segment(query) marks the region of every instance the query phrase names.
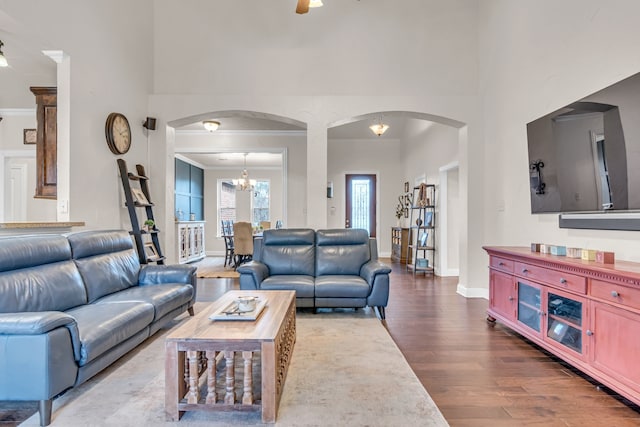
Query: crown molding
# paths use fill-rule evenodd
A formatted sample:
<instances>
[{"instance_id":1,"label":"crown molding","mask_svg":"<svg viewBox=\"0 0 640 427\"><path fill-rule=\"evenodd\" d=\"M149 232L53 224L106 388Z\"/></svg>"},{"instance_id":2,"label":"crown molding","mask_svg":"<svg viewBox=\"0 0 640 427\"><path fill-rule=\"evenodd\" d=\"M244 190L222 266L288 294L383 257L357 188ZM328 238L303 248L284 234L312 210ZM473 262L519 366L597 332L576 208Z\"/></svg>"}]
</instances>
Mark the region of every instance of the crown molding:
<instances>
[{"instance_id":1,"label":"crown molding","mask_svg":"<svg viewBox=\"0 0 640 427\"><path fill-rule=\"evenodd\" d=\"M282 136L295 137L306 136L307 132L303 130L219 130L212 132L205 130L180 130L176 129L175 134L178 135L205 135L226 136Z\"/></svg>"}]
</instances>

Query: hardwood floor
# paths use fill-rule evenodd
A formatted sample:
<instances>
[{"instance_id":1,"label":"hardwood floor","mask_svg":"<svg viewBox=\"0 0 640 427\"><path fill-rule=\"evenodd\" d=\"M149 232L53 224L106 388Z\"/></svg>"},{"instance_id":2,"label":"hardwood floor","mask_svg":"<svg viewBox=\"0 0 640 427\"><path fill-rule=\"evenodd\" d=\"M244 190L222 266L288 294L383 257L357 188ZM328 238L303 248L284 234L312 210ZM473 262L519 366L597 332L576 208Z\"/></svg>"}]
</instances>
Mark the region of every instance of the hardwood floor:
<instances>
[{"instance_id":1,"label":"hardwood floor","mask_svg":"<svg viewBox=\"0 0 640 427\"><path fill-rule=\"evenodd\" d=\"M386 312L386 322L389 332L411 366L452 427L488 426L494 427L511 426L640 426L640 408L602 388L556 358L500 324L493 326L485 321L488 301L483 299L468 299L456 294L457 279L408 274L400 264L392 264L390 299Z\"/></svg>"},{"instance_id":2,"label":"hardwood floor","mask_svg":"<svg viewBox=\"0 0 640 427\"><path fill-rule=\"evenodd\" d=\"M386 312L386 325L390 334L429 393L452 427L578 426L583 427L600 426L640 426L640 408L602 388L560 361L498 323L494 327L486 322L487 301L483 299L466 299L456 293L457 278L426 277L406 272L401 264L393 264L387 259L393 270L391 277L390 299ZM213 301L228 290L238 288L238 279L198 279L198 301ZM8 410L9 418L4 418L0 403L0 426L16 425L20 418L15 410Z\"/></svg>"}]
</instances>

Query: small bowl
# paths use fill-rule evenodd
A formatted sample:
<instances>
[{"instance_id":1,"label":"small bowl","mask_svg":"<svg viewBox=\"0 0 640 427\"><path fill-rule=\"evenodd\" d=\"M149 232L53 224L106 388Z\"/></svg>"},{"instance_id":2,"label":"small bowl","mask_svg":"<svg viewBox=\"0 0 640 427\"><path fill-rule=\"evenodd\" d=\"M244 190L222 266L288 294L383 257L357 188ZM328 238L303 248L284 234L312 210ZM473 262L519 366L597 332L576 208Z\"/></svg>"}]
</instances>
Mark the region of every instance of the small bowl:
<instances>
[{"instance_id":1,"label":"small bowl","mask_svg":"<svg viewBox=\"0 0 640 427\"><path fill-rule=\"evenodd\" d=\"M238 311L241 312L249 312L255 310L257 297L251 296L241 296L236 299L236 303L238 307Z\"/></svg>"}]
</instances>

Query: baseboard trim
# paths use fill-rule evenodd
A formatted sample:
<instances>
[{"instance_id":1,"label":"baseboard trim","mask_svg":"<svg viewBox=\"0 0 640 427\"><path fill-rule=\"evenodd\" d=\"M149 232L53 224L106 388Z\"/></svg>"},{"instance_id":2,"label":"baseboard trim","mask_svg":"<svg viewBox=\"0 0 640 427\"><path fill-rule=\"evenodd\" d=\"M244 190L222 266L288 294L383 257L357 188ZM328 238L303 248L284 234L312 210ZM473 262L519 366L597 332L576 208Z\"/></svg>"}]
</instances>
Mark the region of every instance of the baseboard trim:
<instances>
[{"instance_id":1,"label":"baseboard trim","mask_svg":"<svg viewBox=\"0 0 640 427\"><path fill-rule=\"evenodd\" d=\"M448 269L446 270L441 272L440 276L446 277L450 277L459 276L459 269Z\"/></svg>"},{"instance_id":2,"label":"baseboard trim","mask_svg":"<svg viewBox=\"0 0 640 427\"><path fill-rule=\"evenodd\" d=\"M456 292L461 295L467 298L482 298L488 300L489 298L489 290L485 288L467 288L463 283L458 283Z\"/></svg>"},{"instance_id":3,"label":"baseboard trim","mask_svg":"<svg viewBox=\"0 0 640 427\"><path fill-rule=\"evenodd\" d=\"M205 251L207 257L208 256L219 256L223 257L225 256L225 252L223 251Z\"/></svg>"}]
</instances>

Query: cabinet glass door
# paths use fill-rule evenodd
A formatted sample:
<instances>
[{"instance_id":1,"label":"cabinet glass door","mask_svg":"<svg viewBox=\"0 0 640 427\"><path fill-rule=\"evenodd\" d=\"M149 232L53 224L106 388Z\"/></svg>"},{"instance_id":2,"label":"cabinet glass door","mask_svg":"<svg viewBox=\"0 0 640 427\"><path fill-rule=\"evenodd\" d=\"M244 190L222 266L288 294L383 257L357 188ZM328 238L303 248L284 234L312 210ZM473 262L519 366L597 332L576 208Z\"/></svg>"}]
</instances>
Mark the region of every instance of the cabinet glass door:
<instances>
[{"instance_id":1,"label":"cabinet glass door","mask_svg":"<svg viewBox=\"0 0 640 427\"><path fill-rule=\"evenodd\" d=\"M547 333L547 337L579 353L582 353L582 302L549 292L547 302L548 318Z\"/></svg>"},{"instance_id":2,"label":"cabinet glass door","mask_svg":"<svg viewBox=\"0 0 640 427\"><path fill-rule=\"evenodd\" d=\"M541 332L541 313L540 309L541 305L541 289L518 281L518 320L530 328L538 332Z\"/></svg>"}]
</instances>

